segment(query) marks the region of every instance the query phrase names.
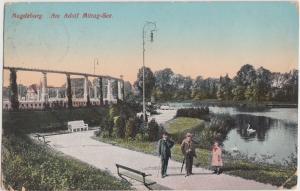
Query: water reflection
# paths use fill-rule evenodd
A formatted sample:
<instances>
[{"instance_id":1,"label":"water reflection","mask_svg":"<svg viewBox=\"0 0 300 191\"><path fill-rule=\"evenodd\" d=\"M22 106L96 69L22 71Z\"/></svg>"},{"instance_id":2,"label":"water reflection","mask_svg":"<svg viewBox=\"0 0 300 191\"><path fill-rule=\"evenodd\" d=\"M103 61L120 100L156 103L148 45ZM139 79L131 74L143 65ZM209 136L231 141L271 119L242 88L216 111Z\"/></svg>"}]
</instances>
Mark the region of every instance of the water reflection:
<instances>
[{"instance_id":1,"label":"water reflection","mask_svg":"<svg viewBox=\"0 0 300 191\"><path fill-rule=\"evenodd\" d=\"M270 128L277 120L272 119L267 117L261 116L256 116L239 114L234 116L233 116L235 120L235 126L237 129L237 131L244 140L249 141L254 140L252 139L257 138L258 141L264 141L267 132ZM252 132L247 131L247 129L249 122L252 130L253 129L256 131L252 133Z\"/></svg>"},{"instance_id":2,"label":"water reflection","mask_svg":"<svg viewBox=\"0 0 300 191\"><path fill-rule=\"evenodd\" d=\"M238 148L239 152L245 154L249 157L253 157L257 159L263 156L271 156L265 161L270 163L277 162L282 162L289 159L289 157L292 153L296 154L295 146L297 145L297 124L267 117L261 116L257 116L241 114L231 116L235 119L235 128L231 130L228 134L226 139L223 144L226 150L230 151L234 148ZM246 130L249 122L251 124L251 128L257 130L253 133L250 133Z\"/></svg>"}]
</instances>

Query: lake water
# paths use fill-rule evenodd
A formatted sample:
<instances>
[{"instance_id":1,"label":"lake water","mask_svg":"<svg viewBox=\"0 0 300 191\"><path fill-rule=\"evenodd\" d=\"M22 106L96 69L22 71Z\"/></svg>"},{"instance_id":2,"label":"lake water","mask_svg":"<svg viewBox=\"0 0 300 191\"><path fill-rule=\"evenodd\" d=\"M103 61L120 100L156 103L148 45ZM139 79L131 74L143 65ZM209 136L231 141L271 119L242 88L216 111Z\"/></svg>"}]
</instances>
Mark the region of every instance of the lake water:
<instances>
[{"instance_id":1,"label":"lake water","mask_svg":"<svg viewBox=\"0 0 300 191\"><path fill-rule=\"evenodd\" d=\"M296 150L298 138L297 134L298 114L297 108L274 108L264 112L240 112L233 108L210 107L210 111L214 113L226 113L231 115L235 120L235 128L228 133L227 138L223 143L224 149L230 152L235 153L233 148L237 149L241 153L253 158L256 160L264 160L269 163L289 161L292 154L297 155ZM251 124L251 128L257 130L254 133L250 133L246 130L249 122Z\"/></svg>"},{"instance_id":2,"label":"lake water","mask_svg":"<svg viewBox=\"0 0 300 191\"><path fill-rule=\"evenodd\" d=\"M263 160L270 163L278 162L283 163L285 160L290 161L289 157L293 154L297 156L296 149L298 138L298 108L273 108L263 112L241 112L232 107L209 107L210 112L218 114L230 114L235 120L235 127L228 133L227 138L223 143L223 148L233 154L236 154L233 148L237 149L241 153L256 160ZM162 118L161 123L173 118L176 112L162 111L162 114L154 117L159 119ZM194 105L190 103L168 103L172 107L177 108L193 107ZM251 128L257 131L254 133L247 133L247 127L248 123L251 123Z\"/></svg>"}]
</instances>

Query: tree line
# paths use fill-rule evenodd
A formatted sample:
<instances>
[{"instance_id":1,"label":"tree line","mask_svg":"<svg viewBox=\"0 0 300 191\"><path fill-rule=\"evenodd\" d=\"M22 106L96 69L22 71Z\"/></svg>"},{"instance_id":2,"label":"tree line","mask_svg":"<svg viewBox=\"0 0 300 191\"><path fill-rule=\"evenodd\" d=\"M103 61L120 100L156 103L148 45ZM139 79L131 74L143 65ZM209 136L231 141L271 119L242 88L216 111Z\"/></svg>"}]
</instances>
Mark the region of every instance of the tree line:
<instances>
[{"instance_id":1,"label":"tree line","mask_svg":"<svg viewBox=\"0 0 300 191\"><path fill-rule=\"evenodd\" d=\"M193 100L216 99L224 101L250 101L254 102L269 101L297 102L298 94L298 70L292 70L286 73L272 72L269 70L262 67L255 69L250 63L242 66L235 76L231 78L227 75L216 78L204 78L201 76L197 76L194 80L189 76L182 76L184 75L174 73L169 67L152 73L151 68L145 67L145 95L147 99L153 98L158 101L183 100ZM137 75L137 79L133 85L138 97L142 95L143 85L142 80L143 68L140 68Z\"/></svg>"}]
</instances>

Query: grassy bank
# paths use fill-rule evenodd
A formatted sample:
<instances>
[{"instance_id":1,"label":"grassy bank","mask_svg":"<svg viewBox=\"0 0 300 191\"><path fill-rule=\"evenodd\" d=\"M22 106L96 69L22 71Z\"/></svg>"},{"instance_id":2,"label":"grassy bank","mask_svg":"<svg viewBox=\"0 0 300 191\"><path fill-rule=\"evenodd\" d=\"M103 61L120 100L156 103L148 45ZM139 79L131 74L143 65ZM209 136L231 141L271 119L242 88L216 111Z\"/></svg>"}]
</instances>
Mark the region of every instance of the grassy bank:
<instances>
[{"instance_id":1,"label":"grassy bank","mask_svg":"<svg viewBox=\"0 0 300 191\"><path fill-rule=\"evenodd\" d=\"M182 117L178 117L166 123L165 128L165 129L177 143L180 143L187 132L191 132L194 133L198 131L201 131L204 127L204 121L196 118Z\"/></svg>"},{"instance_id":2,"label":"grassy bank","mask_svg":"<svg viewBox=\"0 0 300 191\"><path fill-rule=\"evenodd\" d=\"M295 172L294 168L268 164L255 163L248 160L235 158L226 153L223 158L224 162L224 173L231 175L253 180L264 183L268 183L276 186L280 186L285 183L288 178L293 177L290 181L285 184L285 188L291 188L297 184L297 176L292 176ZM132 150L154 155L157 155L157 142L146 142L135 140L130 140L111 138L107 138L93 137L97 140L112 144ZM210 169L211 153L208 149L197 149L196 151L197 157L194 161L194 165L208 169ZM179 144L176 144L172 150L172 159L177 161L182 162L183 157L181 153L180 146Z\"/></svg>"},{"instance_id":3,"label":"grassy bank","mask_svg":"<svg viewBox=\"0 0 300 191\"><path fill-rule=\"evenodd\" d=\"M167 132L171 134L181 133L187 131L185 130L190 130L198 127L203 124L203 121L199 119L193 118L183 117L179 117L172 120L168 123L167 122L166 128Z\"/></svg>"},{"instance_id":4,"label":"grassy bank","mask_svg":"<svg viewBox=\"0 0 300 191\"><path fill-rule=\"evenodd\" d=\"M30 190L104 190L115 190L130 189L130 185L111 176L108 172L104 172L79 161L65 156L43 145L36 144L28 137L24 135L11 135L9 137L5 136L3 139L3 159L2 164L5 184L19 190L23 187Z\"/></svg>"}]
</instances>

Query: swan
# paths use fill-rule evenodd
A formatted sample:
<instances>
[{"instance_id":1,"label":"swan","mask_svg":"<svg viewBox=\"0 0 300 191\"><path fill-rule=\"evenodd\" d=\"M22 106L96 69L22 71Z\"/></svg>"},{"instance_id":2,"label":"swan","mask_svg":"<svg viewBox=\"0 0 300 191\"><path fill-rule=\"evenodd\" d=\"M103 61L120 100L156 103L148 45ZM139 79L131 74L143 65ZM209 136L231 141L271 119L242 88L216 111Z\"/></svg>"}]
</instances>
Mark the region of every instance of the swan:
<instances>
[{"instance_id":1,"label":"swan","mask_svg":"<svg viewBox=\"0 0 300 191\"><path fill-rule=\"evenodd\" d=\"M250 124L248 124L247 131L247 132L252 133L256 132L256 130L255 130L251 128L250 129Z\"/></svg>"},{"instance_id":2,"label":"swan","mask_svg":"<svg viewBox=\"0 0 300 191\"><path fill-rule=\"evenodd\" d=\"M236 145L231 149L233 152L238 152L238 149Z\"/></svg>"}]
</instances>

